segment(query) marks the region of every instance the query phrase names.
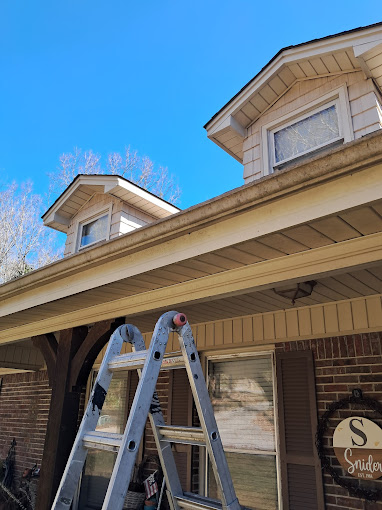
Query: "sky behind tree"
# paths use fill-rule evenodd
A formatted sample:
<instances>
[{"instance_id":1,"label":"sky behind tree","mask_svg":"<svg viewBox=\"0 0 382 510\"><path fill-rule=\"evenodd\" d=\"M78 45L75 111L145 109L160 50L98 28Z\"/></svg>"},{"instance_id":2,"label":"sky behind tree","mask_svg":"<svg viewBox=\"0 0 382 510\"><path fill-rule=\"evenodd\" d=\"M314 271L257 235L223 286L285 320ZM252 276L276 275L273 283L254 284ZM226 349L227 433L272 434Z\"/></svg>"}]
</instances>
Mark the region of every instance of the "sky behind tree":
<instances>
[{"instance_id":1,"label":"sky behind tree","mask_svg":"<svg viewBox=\"0 0 382 510\"><path fill-rule=\"evenodd\" d=\"M136 2L128 0L35 0L1 0L0 8L0 183L31 180L37 193L45 193L49 187L47 173L57 168L59 155L76 147L106 155L129 145L142 156L146 155L158 165L166 166L176 176L183 191L180 206L186 208L243 184L242 166L207 138L203 125L283 47L381 21L380 1L367 1L275 2L208 0L187 2L171 0Z\"/></svg>"}]
</instances>

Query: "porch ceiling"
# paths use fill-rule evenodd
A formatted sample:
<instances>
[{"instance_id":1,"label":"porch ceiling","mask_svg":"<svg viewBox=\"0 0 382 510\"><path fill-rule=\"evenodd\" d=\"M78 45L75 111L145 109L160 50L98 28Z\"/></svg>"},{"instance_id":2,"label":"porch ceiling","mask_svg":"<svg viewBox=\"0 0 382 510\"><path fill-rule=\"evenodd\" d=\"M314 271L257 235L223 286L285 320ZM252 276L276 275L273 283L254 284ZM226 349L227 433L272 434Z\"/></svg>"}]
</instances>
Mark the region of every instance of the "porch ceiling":
<instances>
[{"instance_id":1,"label":"porch ceiling","mask_svg":"<svg viewBox=\"0 0 382 510\"><path fill-rule=\"evenodd\" d=\"M289 306L276 298L270 290L279 283L314 279L321 281L315 299L340 300L357 292L360 296L380 292L379 273L364 273L355 287L340 280L339 276L372 269L382 264L382 214L381 147L382 133L377 133L351 143L345 148L317 157L219 197L99 246L67 258L0 287L0 343L12 342L35 335L127 315L137 316L175 307L197 307L198 303L215 300L217 312L239 314ZM250 301L246 306L239 295L249 296Z\"/></svg>"},{"instance_id":2,"label":"porch ceiling","mask_svg":"<svg viewBox=\"0 0 382 510\"><path fill-rule=\"evenodd\" d=\"M152 301L152 295L162 289L176 293L185 284L197 283L215 275L223 277L241 268L247 268L253 273L267 264L266 274L274 273L275 277L264 285L260 270L259 285L260 291L248 291L248 286L242 284L242 290L228 291L227 295L212 288L202 298L186 293L182 298L180 306L193 323L285 309L293 307L289 300L277 296L271 288L277 285L279 268L294 255L324 253L325 247L342 248L344 252L353 249L354 243L371 242L378 248L382 239L376 238L382 231L382 199L368 206L360 207L258 238L239 243L154 270L149 271L61 299L0 318L0 327L3 331L26 327L33 329L53 318L67 317L69 322L75 316L76 324L93 322L95 308L106 305L110 316L129 315L130 305L138 298L151 302L154 312L145 313L145 306L139 310L135 307L132 315L142 331L151 331L159 311L168 308ZM382 258L377 254L378 261L366 262L356 259L344 268L328 269L328 273L314 278L319 281L311 297L298 300L298 307L382 293ZM299 281L311 279L307 276L300 277L291 269L290 280ZM314 275L314 266L309 271ZM121 300L125 301L121 309ZM116 310L113 315L113 303Z\"/></svg>"}]
</instances>

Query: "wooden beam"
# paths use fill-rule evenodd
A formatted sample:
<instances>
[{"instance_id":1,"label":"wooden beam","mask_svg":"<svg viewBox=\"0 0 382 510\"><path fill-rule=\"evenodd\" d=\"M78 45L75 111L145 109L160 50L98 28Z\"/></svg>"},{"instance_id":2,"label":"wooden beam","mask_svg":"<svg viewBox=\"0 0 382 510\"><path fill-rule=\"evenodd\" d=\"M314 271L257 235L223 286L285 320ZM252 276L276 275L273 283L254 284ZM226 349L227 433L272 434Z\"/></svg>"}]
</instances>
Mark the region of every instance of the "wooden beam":
<instances>
[{"instance_id":1,"label":"wooden beam","mask_svg":"<svg viewBox=\"0 0 382 510\"><path fill-rule=\"evenodd\" d=\"M86 385L90 372L99 353L109 340L111 335L117 327L125 323L124 318L113 320L108 320L96 323L91 328L89 332L79 348L72 361L69 388L75 389Z\"/></svg>"},{"instance_id":2,"label":"wooden beam","mask_svg":"<svg viewBox=\"0 0 382 510\"><path fill-rule=\"evenodd\" d=\"M148 312L225 297L272 288L278 284L320 278L372 265L382 260L382 232L338 243L225 271L220 273L111 301L40 321L0 332L0 341L9 341L31 334L40 334L46 331L59 330L68 325L74 326L99 320L107 320L116 316L131 316Z\"/></svg>"},{"instance_id":3,"label":"wooden beam","mask_svg":"<svg viewBox=\"0 0 382 510\"><path fill-rule=\"evenodd\" d=\"M52 386L55 376L56 363L57 359L57 354L58 344L56 339L53 333L47 333L45 334L36 336L32 338L33 345L40 350L44 358L47 368L49 381L49 385Z\"/></svg>"},{"instance_id":4,"label":"wooden beam","mask_svg":"<svg viewBox=\"0 0 382 510\"><path fill-rule=\"evenodd\" d=\"M49 510L56 492L76 435L80 396L80 391L71 392L69 386L71 362L88 332L88 327L80 327L61 331L60 340L58 344L52 389L52 393L42 463L36 506L40 510Z\"/></svg>"}]
</instances>

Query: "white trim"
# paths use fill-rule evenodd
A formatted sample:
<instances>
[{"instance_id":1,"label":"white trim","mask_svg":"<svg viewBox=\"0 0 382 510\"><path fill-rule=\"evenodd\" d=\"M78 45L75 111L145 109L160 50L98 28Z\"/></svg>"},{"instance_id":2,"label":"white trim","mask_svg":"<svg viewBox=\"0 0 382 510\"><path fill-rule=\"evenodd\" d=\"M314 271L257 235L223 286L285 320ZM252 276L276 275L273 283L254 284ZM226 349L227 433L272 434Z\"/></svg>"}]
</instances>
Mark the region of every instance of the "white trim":
<instances>
[{"instance_id":1,"label":"white trim","mask_svg":"<svg viewBox=\"0 0 382 510\"><path fill-rule=\"evenodd\" d=\"M245 358L256 358L260 356L269 356L271 363L272 377L273 399L274 431L275 447L275 451L259 450L236 450L228 448L224 450L233 453L244 453L254 455L263 455L274 456L276 460L276 477L278 506L278 510L282 510L282 504L280 460L279 437L279 428L277 416L277 391L274 348L264 350L262 349L256 350L248 350L245 352L235 352L231 350L229 352L221 350L219 354L209 354L203 351L206 384L208 389L209 379L209 361L236 361ZM208 488L208 456L203 448L201 457L200 468L203 468L204 473L204 477L202 490L204 495L207 496Z\"/></svg>"},{"instance_id":2,"label":"white trim","mask_svg":"<svg viewBox=\"0 0 382 510\"><path fill-rule=\"evenodd\" d=\"M295 110L289 114L284 115L273 121L261 126L261 137L260 142L262 147L261 156L262 159L261 164L265 175L273 173L275 167L287 162L293 161L306 154L313 153L323 147L329 146L337 141L343 140L344 143L352 141L354 137L348 94L346 84ZM321 146L317 147L281 162L274 164L274 153L273 134L277 131L324 109L333 105L335 103L338 116L338 121L340 136Z\"/></svg>"},{"instance_id":3,"label":"white trim","mask_svg":"<svg viewBox=\"0 0 382 510\"><path fill-rule=\"evenodd\" d=\"M76 233L75 252L78 252L93 246L102 241L109 240L110 236L111 223L112 209L113 204L111 203L106 207L101 207L98 211L94 213L89 217L82 220L76 220L74 227ZM81 247L81 240L82 230L84 226L106 215L107 215L107 221L106 234L105 238L101 239L85 245Z\"/></svg>"},{"instance_id":4,"label":"white trim","mask_svg":"<svg viewBox=\"0 0 382 510\"><path fill-rule=\"evenodd\" d=\"M270 81L274 75L276 75L283 65L290 65L310 58L345 50L353 51L353 46L372 44L380 44L382 37L382 26L374 26L361 30L343 34L339 34L334 37L327 37L320 40L303 44L290 48L283 49L281 53L266 64L262 71L255 77L233 98L223 108L220 112L206 123L205 128L209 136L215 132L217 127L228 115L232 115L240 109L262 86Z\"/></svg>"}]
</instances>

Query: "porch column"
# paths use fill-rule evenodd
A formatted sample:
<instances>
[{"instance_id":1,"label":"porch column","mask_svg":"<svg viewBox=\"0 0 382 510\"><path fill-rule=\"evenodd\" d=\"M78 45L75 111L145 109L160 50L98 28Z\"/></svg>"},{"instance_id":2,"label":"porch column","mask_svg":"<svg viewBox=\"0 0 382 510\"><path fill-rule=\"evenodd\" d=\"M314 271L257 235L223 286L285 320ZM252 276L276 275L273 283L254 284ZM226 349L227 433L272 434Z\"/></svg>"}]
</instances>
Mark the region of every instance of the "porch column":
<instances>
[{"instance_id":1,"label":"porch column","mask_svg":"<svg viewBox=\"0 0 382 510\"><path fill-rule=\"evenodd\" d=\"M52 394L48 418L47 429L41 468L41 477L39 482L36 506L39 510L50 510L75 438L78 426L78 418L81 390L85 387L88 375L99 352L109 339L111 334L117 326L123 323L123 319L116 319L95 324L90 330L85 326L60 331L60 339L58 343L53 334L41 335L33 338L33 344L42 351L46 362L49 376L49 382L52 388Z\"/></svg>"}]
</instances>

